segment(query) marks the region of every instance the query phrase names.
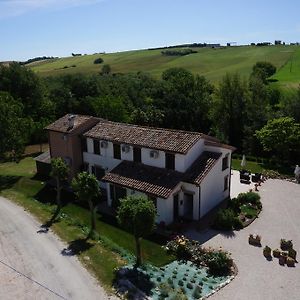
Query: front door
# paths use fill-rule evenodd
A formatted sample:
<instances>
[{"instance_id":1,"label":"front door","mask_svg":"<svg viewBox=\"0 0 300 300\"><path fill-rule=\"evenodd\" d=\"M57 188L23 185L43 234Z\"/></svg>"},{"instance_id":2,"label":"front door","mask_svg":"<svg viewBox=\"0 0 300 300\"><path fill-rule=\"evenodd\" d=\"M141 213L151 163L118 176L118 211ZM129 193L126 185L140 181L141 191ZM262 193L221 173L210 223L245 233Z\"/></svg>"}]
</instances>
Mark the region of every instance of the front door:
<instances>
[{"instance_id":1,"label":"front door","mask_svg":"<svg viewBox=\"0 0 300 300\"><path fill-rule=\"evenodd\" d=\"M115 209L117 209L120 203L120 199L122 199L126 197L127 196L126 189L119 186L111 185L111 189L112 207Z\"/></svg>"},{"instance_id":2,"label":"front door","mask_svg":"<svg viewBox=\"0 0 300 300\"><path fill-rule=\"evenodd\" d=\"M193 219L193 194L188 193L184 193L184 217L187 219Z\"/></svg>"},{"instance_id":3,"label":"front door","mask_svg":"<svg viewBox=\"0 0 300 300\"><path fill-rule=\"evenodd\" d=\"M178 214L179 216L178 212L179 200L179 194L175 194L177 195L174 195L173 200L173 221L176 221L178 218Z\"/></svg>"}]
</instances>

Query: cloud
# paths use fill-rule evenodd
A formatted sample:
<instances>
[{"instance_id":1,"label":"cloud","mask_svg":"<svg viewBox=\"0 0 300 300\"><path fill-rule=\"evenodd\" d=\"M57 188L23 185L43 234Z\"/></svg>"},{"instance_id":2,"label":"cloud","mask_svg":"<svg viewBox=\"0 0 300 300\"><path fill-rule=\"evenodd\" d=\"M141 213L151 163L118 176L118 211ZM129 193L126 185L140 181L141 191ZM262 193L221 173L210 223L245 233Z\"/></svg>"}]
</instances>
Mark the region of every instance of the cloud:
<instances>
[{"instance_id":1,"label":"cloud","mask_svg":"<svg viewBox=\"0 0 300 300\"><path fill-rule=\"evenodd\" d=\"M0 0L0 19L6 18L13 17L21 15L28 13L32 11L43 10L60 10L72 7L87 5L91 5L99 3L105 0Z\"/></svg>"}]
</instances>

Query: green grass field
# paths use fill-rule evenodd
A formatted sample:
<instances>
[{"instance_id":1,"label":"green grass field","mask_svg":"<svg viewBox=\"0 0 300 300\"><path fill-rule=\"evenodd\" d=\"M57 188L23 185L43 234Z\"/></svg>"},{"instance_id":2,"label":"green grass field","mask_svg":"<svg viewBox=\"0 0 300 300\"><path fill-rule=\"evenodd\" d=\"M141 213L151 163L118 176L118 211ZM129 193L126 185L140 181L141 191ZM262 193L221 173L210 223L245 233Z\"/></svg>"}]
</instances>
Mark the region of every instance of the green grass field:
<instances>
[{"instance_id":1,"label":"green grass field","mask_svg":"<svg viewBox=\"0 0 300 300\"><path fill-rule=\"evenodd\" d=\"M203 48L195 48L199 53L182 56L163 56L160 50L141 50L104 54L86 55L75 57L69 57L48 61L38 62L28 66L42 76L80 73L87 74L94 74L99 73L104 64L110 64L113 73L125 73L142 71L147 72L157 78L159 78L164 70L173 67L182 67L187 69L196 74L203 75L213 82L217 82L228 72L238 72L243 76L248 77L251 71L252 66L258 61L267 61L273 63L279 71L273 78L279 80L278 84L282 83L286 85L300 81L300 46L270 46L266 47L244 46L239 47L226 47L217 49ZM99 57L104 58L103 64L93 64L94 60ZM293 72L289 74L290 65L289 61L293 61ZM63 67L68 66L68 68Z\"/></svg>"}]
</instances>

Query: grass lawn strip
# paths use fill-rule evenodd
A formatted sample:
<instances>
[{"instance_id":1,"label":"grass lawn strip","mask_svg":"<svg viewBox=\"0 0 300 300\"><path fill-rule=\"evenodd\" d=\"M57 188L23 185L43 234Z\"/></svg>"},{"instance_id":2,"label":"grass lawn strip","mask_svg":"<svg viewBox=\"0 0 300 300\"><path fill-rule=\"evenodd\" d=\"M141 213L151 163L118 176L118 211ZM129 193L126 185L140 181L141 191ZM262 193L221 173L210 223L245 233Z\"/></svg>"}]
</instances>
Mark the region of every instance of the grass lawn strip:
<instances>
[{"instance_id":1,"label":"grass lawn strip","mask_svg":"<svg viewBox=\"0 0 300 300\"><path fill-rule=\"evenodd\" d=\"M99 234L99 241L85 241L86 231L89 225L90 217L88 210L73 204L68 204L63 208L60 220L51 227L58 235L62 240L66 241L84 264L109 291L114 278L114 269L118 268L128 263L135 252L134 237L128 233L116 227L101 221L100 217L97 218L97 230ZM49 194L45 195L45 183L35 178L35 162L30 156L17 163L4 163L0 164L0 194L18 204L37 217L42 224L50 220L56 205L49 204L49 201L55 199L53 195ZM148 262L157 266L161 266L171 262L174 258L166 253L160 245L144 239L142 243L143 255Z\"/></svg>"}]
</instances>

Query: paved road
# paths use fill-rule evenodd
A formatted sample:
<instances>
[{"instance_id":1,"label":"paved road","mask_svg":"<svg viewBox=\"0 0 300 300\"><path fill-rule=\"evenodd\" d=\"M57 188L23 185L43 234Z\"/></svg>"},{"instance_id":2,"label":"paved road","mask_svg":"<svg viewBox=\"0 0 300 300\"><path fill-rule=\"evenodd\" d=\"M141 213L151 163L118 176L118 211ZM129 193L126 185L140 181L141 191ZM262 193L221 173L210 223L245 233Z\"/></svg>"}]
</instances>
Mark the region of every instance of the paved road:
<instances>
[{"instance_id":1,"label":"paved road","mask_svg":"<svg viewBox=\"0 0 300 300\"><path fill-rule=\"evenodd\" d=\"M273 258L273 261L267 261L262 254L262 250L265 245L269 245L272 249L279 248L281 238L292 239L294 246L298 253L298 259L300 262L300 185L286 181L276 180L267 180L260 189L260 193L262 198L263 210L258 219L253 222L250 226L243 230L225 235L213 230L207 230L201 233L194 231L189 232L189 237L203 241L205 246L221 247L231 252L239 270L238 276L228 285L208 299L215 300L221 300L225 299L236 300L300 300L300 263L294 268L283 267L278 264L278 259ZM248 245L248 236L251 232L262 236L262 243L263 247L259 248Z\"/></svg>"},{"instance_id":2,"label":"paved road","mask_svg":"<svg viewBox=\"0 0 300 300\"><path fill-rule=\"evenodd\" d=\"M53 233L49 232L45 234L37 233L40 225L36 220L21 208L4 198L0 197L0 300L19 299L17 300L30 299L78 299L82 300L105 299L110 299L102 288L97 285L96 281L82 266L76 257L72 256L65 256L61 255L61 251L66 247Z\"/></svg>"}]
</instances>

